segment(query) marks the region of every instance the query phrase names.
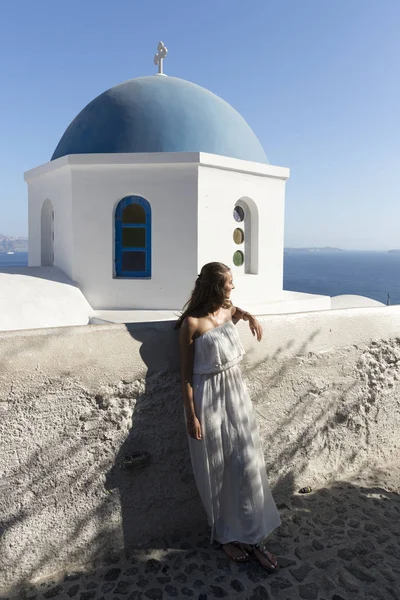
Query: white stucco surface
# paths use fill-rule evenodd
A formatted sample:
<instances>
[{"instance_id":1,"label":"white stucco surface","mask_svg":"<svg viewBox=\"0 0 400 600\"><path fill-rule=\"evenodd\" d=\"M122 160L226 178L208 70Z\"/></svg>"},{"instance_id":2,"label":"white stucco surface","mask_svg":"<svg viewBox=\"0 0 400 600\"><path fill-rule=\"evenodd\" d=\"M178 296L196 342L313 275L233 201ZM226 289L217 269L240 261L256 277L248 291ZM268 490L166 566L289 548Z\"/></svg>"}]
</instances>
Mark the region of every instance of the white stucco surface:
<instances>
[{"instance_id":1,"label":"white stucco surface","mask_svg":"<svg viewBox=\"0 0 400 600\"><path fill-rule=\"evenodd\" d=\"M298 292L294 292L283 290L279 298L276 301L260 303L257 296L249 297L247 302L243 303L244 308L254 314L259 316L266 315L292 313L308 312L312 311L327 310L331 309L331 298L328 296ZM233 298L235 304L240 304L236 300L236 289Z\"/></svg>"},{"instance_id":2,"label":"white stucco surface","mask_svg":"<svg viewBox=\"0 0 400 600\"><path fill-rule=\"evenodd\" d=\"M340 295L331 298L331 303L332 309L341 309L362 307L385 306L385 304L370 298L358 295Z\"/></svg>"},{"instance_id":3,"label":"white stucco surface","mask_svg":"<svg viewBox=\"0 0 400 600\"><path fill-rule=\"evenodd\" d=\"M248 302L240 303L240 307L245 309L255 315L260 316L276 314L294 313L307 312L319 310L329 310L331 307L331 298L327 296L321 296L317 295L283 291L280 300L263 304ZM92 316L91 323L107 322L112 323L140 323L175 320L181 313L181 309L167 311L155 310L130 310L125 311L111 310L94 310ZM239 306L235 291L232 296L232 300L234 304ZM235 284L237 280L235 277Z\"/></svg>"},{"instance_id":4,"label":"white stucco surface","mask_svg":"<svg viewBox=\"0 0 400 600\"><path fill-rule=\"evenodd\" d=\"M235 301L239 305L248 303L262 305L281 299L283 286L283 258L285 185L289 175L289 170L271 166L263 172L231 170L214 165L200 164L199 172L198 223L198 270L204 264L218 259L232 268L235 282ZM236 222L233 216L233 210L236 204L242 205L245 210L245 222ZM243 251L246 263L240 267L233 265L233 255L236 250ZM244 241L241 245L234 242L233 234L236 227L244 231Z\"/></svg>"},{"instance_id":5,"label":"white stucco surface","mask_svg":"<svg viewBox=\"0 0 400 600\"><path fill-rule=\"evenodd\" d=\"M1 541L0 594L38 577L104 557L110 550L133 547L154 538L207 525L193 480L185 434L179 382L177 335L172 323L153 323L128 326L116 324L0 333L0 468L2 475L0 501L0 521L6 524ZM238 328L247 353L243 368L258 420L271 484L278 502L284 501L286 493L304 485L324 485L333 478L354 475L366 464L372 467L400 460L400 348L399 343L400 307L368 308L263 316L264 338L257 344L244 322ZM140 472L128 473L120 468L121 458L136 449L146 450L153 456L150 465Z\"/></svg>"},{"instance_id":6,"label":"white stucco surface","mask_svg":"<svg viewBox=\"0 0 400 600\"><path fill-rule=\"evenodd\" d=\"M256 302L260 305L281 299L283 268L283 229L285 182L289 176L289 169L201 153L74 155L61 158L27 172L25 176L29 189L29 265L40 266L41 248L40 214L44 200L51 200L54 208L54 264L78 284L88 301L95 310L175 310L183 306L198 273L204 263L218 260L232 266L236 278L238 303ZM132 279L116 278L114 272L114 213L119 200L128 195L142 196L150 203L152 210L152 276L148 279ZM244 226L233 219L233 208L238 201L249 207L244 244L236 245L233 240L233 229ZM245 249L246 268L233 267L233 252Z\"/></svg>"},{"instance_id":7,"label":"white stucco surface","mask_svg":"<svg viewBox=\"0 0 400 600\"><path fill-rule=\"evenodd\" d=\"M29 180L28 191L28 211L29 247L28 264L35 267L42 266L41 261L42 232L41 227L41 216L43 203L50 200L54 211L54 265L73 280L74 240L72 220L73 215L72 196L72 185L71 172L66 164L62 164L58 170L49 169L43 177L38 176L41 171L36 171L36 176ZM44 244L48 244L49 240L45 240Z\"/></svg>"},{"instance_id":8,"label":"white stucco surface","mask_svg":"<svg viewBox=\"0 0 400 600\"><path fill-rule=\"evenodd\" d=\"M0 333L0 469L1 473L0 520L5 526L0 543L0 592L16 589L19 584L104 557L110 550L134 547L156 537L206 526L205 516L193 481L185 433L179 383L177 335L172 323L155 323L129 326L114 324ZM245 323L240 323L239 332L247 352L243 369L256 412L271 484L278 503L285 501L285 494L305 485L326 485L332 478L352 476L367 464L370 468L400 460L400 366L400 307L368 308L263 316L264 339L257 344ZM153 461L142 471L128 473L120 468L121 458L138 448L150 452Z\"/></svg>"},{"instance_id":9,"label":"white stucco surface","mask_svg":"<svg viewBox=\"0 0 400 600\"><path fill-rule=\"evenodd\" d=\"M92 309L77 286L59 269L52 267L14 267L0 269L0 331L79 325L87 325L91 316Z\"/></svg>"},{"instance_id":10,"label":"white stucco surface","mask_svg":"<svg viewBox=\"0 0 400 600\"><path fill-rule=\"evenodd\" d=\"M159 311L155 310L151 311L147 310L139 311L141 310L121 311L109 311L93 311L91 322L95 324L103 322L106 323L146 323L166 321L172 321L176 320L180 313L180 311Z\"/></svg>"}]
</instances>

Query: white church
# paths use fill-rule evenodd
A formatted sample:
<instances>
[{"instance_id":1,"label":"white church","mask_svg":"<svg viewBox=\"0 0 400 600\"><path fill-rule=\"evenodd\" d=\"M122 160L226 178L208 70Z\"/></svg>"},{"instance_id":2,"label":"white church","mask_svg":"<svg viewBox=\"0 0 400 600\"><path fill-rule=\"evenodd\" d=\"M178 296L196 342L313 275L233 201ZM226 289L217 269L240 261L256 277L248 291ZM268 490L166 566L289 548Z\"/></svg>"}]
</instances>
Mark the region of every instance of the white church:
<instances>
[{"instance_id":1,"label":"white church","mask_svg":"<svg viewBox=\"0 0 400 600\"><path fill-rule=\"evenodd\" d=\"M126 81L106 91L89 103L69 125L58 144L50 161L25 173L28 190L29 214L29 268L2 269L0 273L0 330L25 329L108 322L131 322L175 319L187 299L201 266L210 261L222 261L232 268L236 287L233 302L257 314L289 313L330 309L333 305L331 297L283 291L283 276L285 184L289 177L289 169L270 165L261 144L242 116L223 100L208 90L195 84L163 73L163 62L168 52L161 41L155 59L159 73ZM372 300L358 298L356 306L380 304ZM354 307L354 299L341 305Z\"/></svg>"}]
</instances>

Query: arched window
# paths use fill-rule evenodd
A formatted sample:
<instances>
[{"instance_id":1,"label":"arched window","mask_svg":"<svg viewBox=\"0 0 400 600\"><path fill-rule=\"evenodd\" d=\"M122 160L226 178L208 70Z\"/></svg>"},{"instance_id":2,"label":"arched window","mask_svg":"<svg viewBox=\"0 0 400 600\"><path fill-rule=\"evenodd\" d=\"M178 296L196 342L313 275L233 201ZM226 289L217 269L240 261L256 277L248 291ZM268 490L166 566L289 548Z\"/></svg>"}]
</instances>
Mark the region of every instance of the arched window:
<instances>
[{"instance_id":1,"label":"arched window","mask_svg":"<svg viewBox=\"0 0 400 600\"><path fill-rule=\"evenodd\" d=\"M232 260L237 272L252 274L258 274L258 211L255 202L249 198L242 198L234 205L233 215L235 223L235 228L233 232L234 251Z\"/></svg>"},{"instance_id":2,"label":"arched window","mask_svg":"<svg viewBox=\"0 0 400 600\"><path fill-rule=\"evenodd\" d=\"M53 266L54 262L54 211L52 202L47 198L43 203L41 211L41 266Z\"/></svg>"},{"instance_id":3,"label":"arched window","mask_svg":"<svg viewBox=\"0 0 400 600\"><path fill-rule=\"evenodd\" d=\"M149 202L140 196L127 196L118 203L115 214L115 273L117 277L138 278L147 278L151 277L151 208Z\"/></svg>"}]
</instances>

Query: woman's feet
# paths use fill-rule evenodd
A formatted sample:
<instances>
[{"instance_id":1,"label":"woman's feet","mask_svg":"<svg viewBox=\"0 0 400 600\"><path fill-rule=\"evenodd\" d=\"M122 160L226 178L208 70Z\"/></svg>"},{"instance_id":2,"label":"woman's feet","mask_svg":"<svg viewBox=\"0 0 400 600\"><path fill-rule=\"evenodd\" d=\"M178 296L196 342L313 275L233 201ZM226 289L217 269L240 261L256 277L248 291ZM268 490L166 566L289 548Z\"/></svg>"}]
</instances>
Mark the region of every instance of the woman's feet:
<instances>
[{"instance_id":1,"label":"woman's feet","mask_svg":"<svg viewBox=\"0 0 400 600\"><path fill-rule=\"evenodd\" d=\"M258 561L262 567L268 571L273 572L278 570L279 566L278 562L275 556L267 550L266 546L264 542L260 542L253 545L253 552L254 556Z\"/></svg>"},{"instance_id":2,"label":"woman's feet","mask_svg":"<svg viewBox=\"0 0 400 600\"><path fill-rule=\"evenodd\" d=\"M242 544L238 542L234 541L229 543L221 545L222 550L226 553L229 558L235 562L246 562L249 560L250 556L248 549L246 549L247 544Z\"/></svg>"},{"instance_id":3,"label":"woman's feet","mask_svg":"<svg viewBox=\"0 0 400 600\"><path fill-rule=\"evenodd\" d=\"M277 571L279 567L278 561L274 555L268 551L264 542L260 542L253 545L233 541L226 544L222 544L221 547L230 559L236 562L246 562L251 558L255 558L264 569L271 572Z\"/></svg>"}]
</instances>

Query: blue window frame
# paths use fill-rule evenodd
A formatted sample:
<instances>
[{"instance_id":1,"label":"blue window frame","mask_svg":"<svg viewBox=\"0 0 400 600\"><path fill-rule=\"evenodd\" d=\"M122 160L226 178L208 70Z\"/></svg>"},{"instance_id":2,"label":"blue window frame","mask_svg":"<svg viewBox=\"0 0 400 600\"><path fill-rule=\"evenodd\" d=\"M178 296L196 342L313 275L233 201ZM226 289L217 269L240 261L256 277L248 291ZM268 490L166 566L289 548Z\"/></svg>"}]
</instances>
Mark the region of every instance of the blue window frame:
<instances>
[{"instance_id":1,"label":"blue window frame","mask_svg":"<svg viewBox=\"0 0 400 600\"><path fill-rule=\"evenodd\" d=\"M151 208L149 202L140 196L127 196L118 203L115 214L115 271L116 277L139 278L151 278Z\"/></svg>"}]
</instances>

